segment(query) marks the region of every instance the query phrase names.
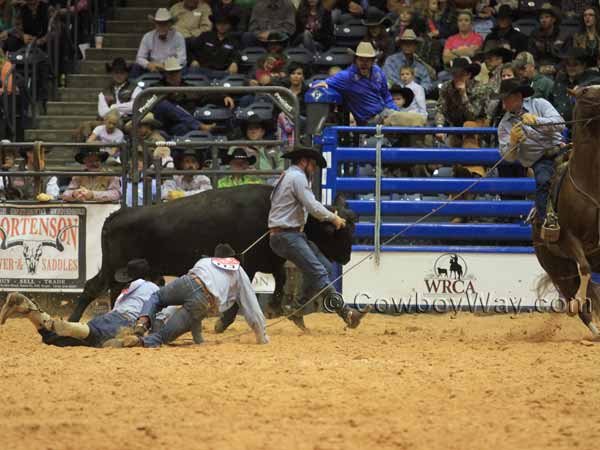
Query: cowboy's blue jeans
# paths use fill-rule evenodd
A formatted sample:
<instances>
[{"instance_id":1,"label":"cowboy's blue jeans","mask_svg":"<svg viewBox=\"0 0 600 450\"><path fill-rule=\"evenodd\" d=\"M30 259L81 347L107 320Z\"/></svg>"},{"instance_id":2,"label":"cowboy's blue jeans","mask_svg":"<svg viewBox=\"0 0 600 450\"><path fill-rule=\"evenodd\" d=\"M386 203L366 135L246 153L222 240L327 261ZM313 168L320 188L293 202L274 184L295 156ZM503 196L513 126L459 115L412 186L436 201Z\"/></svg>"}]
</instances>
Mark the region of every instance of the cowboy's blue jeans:
<instances>
[{"instance_id":1,"label":"cowboy's blue jeans","mask_svg":"<svg viewBox=\"0 0 600 450\"><path fill-rule=\"evenodd\" d=\"M550 159L543 159L543 158L534 163L532 167L536 183L536 187L535 204L539 220L543 220L546 216L547 204L551 184L551 180L554 174L554 161Z\"/></svg>"},{"instance_id":2,"label":"cowboy's blue jeans","mask_svg":"<svg viewBox=\"0 0 600 450\"><path fill-rule=\"evenodd\" d=\"M270 246L274 253L281 257L294 263L303 274L302 296L302 300L306 301L330 283L332 271L332 263L325 257L314 243L308 240L305 234L300 232L280 232L270 236Z\"/></svg>"},{"instance_id":3,"label":"cowboy's blue jeans","mask_svg":"<svg viewBox=\"0 0 600 450\"><path fill-rule=\"evenodd\" d=\"M159 331L142 338L144 347L157 347L174 340L185 333L191 330L195 343L202 343L201 322L208 314L208 300L200 286L187 274L169 283L154 293L145 304L140 315L149 317L153 322L158 309L177 304L182 306L167 322Z\"/></svg>"}]
</instances>

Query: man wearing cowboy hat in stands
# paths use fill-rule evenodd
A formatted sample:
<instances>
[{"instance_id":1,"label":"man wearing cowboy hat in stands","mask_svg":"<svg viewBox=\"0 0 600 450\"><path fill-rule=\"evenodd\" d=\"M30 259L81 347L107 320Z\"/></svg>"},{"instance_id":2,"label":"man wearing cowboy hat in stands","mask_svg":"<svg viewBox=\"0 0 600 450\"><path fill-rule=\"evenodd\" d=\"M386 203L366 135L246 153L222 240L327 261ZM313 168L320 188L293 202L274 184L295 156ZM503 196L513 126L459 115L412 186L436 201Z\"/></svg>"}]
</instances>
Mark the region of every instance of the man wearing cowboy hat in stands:
<instances>
[{"instance_id":1,"label":"man wearing cowboy hat in stands","mask_svg":"<svg viewBox=\"0 0 600 450\"><path fill-rule=\"evenodd\" d=\"M159 289L157 285L150 281L151 272L149 264L145 259L135 259L128 262L127 266L116 271L114 280L125 285L110 312L96 316L86 324L64 321L60 319L54 319L40 308L36 303L20 293L10 293L0 311L0 325L5 323L8 318L28 318L42 338L44 344L62 347L79 346L102 347L105 342L116 337L123 328L131 328L140 315L144 303Z\"/></svg>"},{"instance_id":2,"label":"man wearing cowboy hat in stands","mask_svg":"<svg viewBox=\"0 0 600 450\"><path fill-rule=\"evenodd\" d=\"M344 104L354 116L358 124L374 123L373 124L383 123L384 119L398 110L389 93L387 79L382 69L374 63L377 54L371 43L360 42L355 52L350 51L355 57L355 62L346 69L339 72L323 81L316 82L312 87L317 88L321 87L334 89L342 95Z\"/></svg>"},{"instance_id":3,"label":"man wearing cowboy hat in stands","mask_svg":"<svg viewBox=\"0 0 600 450\"><path fill-rule=\"evenodd\" d=\"M36 192L36 178L32 176L26 176L24 177L6 177L5 196L8 200L28 200L49 201L59 197L60 191L57 177L40 177L38 184L41 192ZM20 148L19 153L23 160L18 166L17 171L35 171L34 157L35 147ZM40 145L39 152L39 166L42 171L45 167L45 156L50 150Z\"/></svg>"},{"instance_id":4,"label":"man wearing cowboy hat in stands","mask_svg":"<svg viewBox=\"0 0 600 450\"><path fill-rule=\"evenodd\" d=\"M503 64L510 62L514 56L511 50L496 41L487 40L485 43L481 53L487 72L487 85L493 92L497 93L499 89L501 80L501 73Z\"/></svg>"},{"instance_id":5,"label":"man wearing cowboy hat in stands","mask_svg":"<svg viewBox=\"0 0 600 450\"><path fill-rule=\"evenodd\" d=\"M155 25L155 29L145 34L142 39L137 53L136 62L131 71L131 76L135 78L139 77L144 71L157 72L164 68L164 64L167 58L172 57L176 57L180 65L185 67L187 63L186 46L184 37L172 27L173 18L168 10L164 8L159 8L151 19Z\"/></svg>"},{"instance_id":6,"label":"man wearing cowboy hat in stands","mask_svg":"<svg viewBox=\"0 0 600 450\"><path fill-rule=\"evenodd\" d=\"M131 116L133 103L136 96L141 92L141 88L134 85L129 79L129 74L130 68L124 59L119 57L114 59L112 64L106 64L106 71L111 74L112 80L98 95L98 116L104 118L111 109L116 109L123 116Z\"/></svg>"},{"instance_id":7,"label":"man wearing cowboy hat in stands","mask_svg":"<svg viewBox=\"0 0 600 450\"><path fill-rule=\"evenodd\" d=\"M165 181L162 188L162 200L174 200L183 197L192 195L212 189L211 181L207 176L199 174L187 174L183 175L174 175L172 179ZM201 170L204 164L204 160L202 152L198 150L190 148L186 148L175 155L175 166L177 170Z\"/></svg>"},{"instance_id":8,"label":"man wearing cowboy hat in stands","mask_svg":"<svg viewBox=\"0 0 600 450\"><path fill-rule=\"evenodd\" d=\"M252 155L248 155L247 151L245 147L233 147L229 149L227 157L223 159L223 163L229 165L230 170L243 171L248 171L250 167L256 163L256 157ZM233 187L248 184L263 184L264 180L249 173L247 174L232 174L219 179L218 184L219 188Z\"/></svg>"},{"instance_id":9,"label":"man wearing cowboy hat in stands","mask_svg":"<svg viewBox=\"0 0 600 450\"><path fill-rule=\"evenodd\" d=\"M383 67L388 83L393 84L401 84L400 69L407 66L413 68L415 81L424 88L427 93L431 92L433 88L432 81L430 73L435 71L427 65L423 59L416 53L418 44L422 40L417 37L412 29L408 29L403 32L399 39L399 44L401 51L388 57Z\"/></svg>"},{"instance_id":10,"label":"man wearing cowboy hat in stands","mask_svg":"<svg viewBox=\"0 0 600 450\"><path fill-rule=\"evenodd\" d=\"M175 23L174 28L189 42L190 39L196 37L212 28L209 18L212 12L209 4L199 0L184 0L174 4L169 10Z\"/></svg>"},{"instance_id":11,"label":"man wearing cowboy hat in stands","mask_svg":"<svg viewBox=\"0 0 600 450\"><path fill-rule=\"evenodd\" d=\"M564 120L552 104L545 99L539 98L530 98L534 91L529 85L523 84L517 79L502 80L500 88L500 95L505 113L498 127L498 136L500 151L509 161L517 160L525 167L532 167L536 183L536 194L535 198L536 216L538 223L544 222L544 226L549 225L545 222L546 217L547 203L551 181L555 171L553 150L560 148L562 141L562 132L565 126ZM539 128L534 125L544 125Z\"/></svg>"},{"instance_id":12,"label":"man wearing cowboy hat in stands","mask_svg":"<svg viewBox=\"0 0 600 450\"><path fill-rule=\"evenodd\" d=\"M460 57L452 60L450 64L452 79L443 83L440 89L436 109L435 122L438 127L450 126L455 127L484 125L486 120L486 105L491 93L488 87L473 79L480 73L480 66L466 57ZM461 139L459 135L450 135L449 140L450 147L461 147ZM443 142L446 137L444 133L438 133L435 138ZM468 121L472 124L465 125Z\"/></svg>"},{"instance_id":13,"label":"man wearing cowboy hat in stands","mask_svg":"<svg viewBox=\"0 0 600 450\"><path fill-rule=\"evenodd\" d=\"M560 52L565 43L569 38L565 32L560 30L561 13L549 3L544 3L539 11L539 27L531 34L529 42L529 49L538 63L542 74L551 76L555 74L557 65L560 61Z\"/></svg>"},{"instance_id":14,"label":"man wearing cowboy hat in stands","mask_svg":"<svg viewBox=\"0 0 600 450\"><path fill-rule=\"evenodd\" d=\"M222 313L237 303L249 326L253 330L258 344L268 344L269 340L266 331L266 322L249 278L237 259L234 249L227 244L220 244L215 248L214 257L203 257L184 275L169 283L154 293L144 305L136 326L136 333L141 335L149 329L158 311L168 306L182 305L160 330L145 337L129 336L115 342L116 346L133 347L137 346L150 347L157 347L173 341L185 333L191 331L195 344L203 343L202 332L202 320L210 314Z\"/></svg>"},{"instance_id":15,"label":"man wearing cowboy hat in stands","mask_svg":"<svg viewBox=\"0 0 600 450\"><path fill-rule=\"evenodd\" d=\"M74 176L62 196L63 200L68 202L81 201L110 202L117 202L121 197L121 185L119 177L101 175L102 170L102 163L106 161L109 155L107 152L102 151L98 148L90 147L80 148L74 159L79 163L85 166L85 171L92 172L99 172L98 176Z\"/></svg>"},{"instance_id":16,"label":"man wearing cowboy hat in stands","mask_svg":"<svg viewBox=\"0 0 600 450\"><path fill-rule=\"evenodd\" d=\"M504 4L499 7L496 17L496 25L486 37L484 45L489 41L494 41L498 42L503 46L508 44L508 48L512 51L514 55L527 50L529 44L527 36L514 28L513 25L513 19L515 18L515 14L510 5Z\"/></svg>"},{"instance_id":17,"label":"man wearing cowboy hat in stands","mask_svg":"<svg viewBox=\"0 0 600 450\"><path fill-rule=\"evenodd\" d=\"M309 185L309 181L317 170L328 167L326 161L320 152L310 147L299 146L283 155L291 161L291 165L282 175L271 193L271 207L268 220L270 236L270 246L275 254L294 263L303 274L304 280L304 290L299 304L305 304L316 294L325 288L318 301L336 300L331 305L350 328L357 328L364 314L344 304L339 295L330 284L332 279L328 270L332 265L314 243L308 240L303 230L309 213L317 220L331 222L337 230L346 226L346 221L335 213L330 211L317 201ZM314 303L289 318L300 328L306 330L302 316L314 311Z\"/></svg>"},{"instance_id":18,"label":"man wearing cowboy hat in stands","mask_svg":"<svg viewBox=\"0 0 600 450\"><path fill-rule=\"evenodd\" d=\"M238 21L238 17L231 15L216 13L209 17L213 24L213 30L203 33L199 36L191 40L189 44L189 59L191 62L190 67L206 75L210 78L221 78L228 74L234 74L238 72L238 63L240 59L239 50L239 43L230 32Z\"/></svg>"}]
</instances>

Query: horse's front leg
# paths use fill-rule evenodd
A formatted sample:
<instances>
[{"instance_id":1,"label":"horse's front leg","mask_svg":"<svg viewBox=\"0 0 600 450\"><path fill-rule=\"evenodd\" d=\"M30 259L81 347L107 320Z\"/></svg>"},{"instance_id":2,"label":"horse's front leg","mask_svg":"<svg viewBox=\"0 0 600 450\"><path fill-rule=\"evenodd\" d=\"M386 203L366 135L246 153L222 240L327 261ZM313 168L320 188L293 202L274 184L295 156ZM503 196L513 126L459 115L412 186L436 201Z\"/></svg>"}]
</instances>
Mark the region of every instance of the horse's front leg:
<instances>
[{"instance_id":1,"label":"horse's front leg","mask_svg":"<svg viewBox=\"0 0 600 450\"><path fill-rule=\"evenodd\" d=\"M589 300L587 294L592 272L590 264L587 258L581 241L566 229L564 232L564 241L561 245L561 249L569 256L573 258L577 264L577 267L580 279L579 286L574 297L570 299L567 313L572 316L576 315L585 308Z\"/></svg>"}]
</instances>

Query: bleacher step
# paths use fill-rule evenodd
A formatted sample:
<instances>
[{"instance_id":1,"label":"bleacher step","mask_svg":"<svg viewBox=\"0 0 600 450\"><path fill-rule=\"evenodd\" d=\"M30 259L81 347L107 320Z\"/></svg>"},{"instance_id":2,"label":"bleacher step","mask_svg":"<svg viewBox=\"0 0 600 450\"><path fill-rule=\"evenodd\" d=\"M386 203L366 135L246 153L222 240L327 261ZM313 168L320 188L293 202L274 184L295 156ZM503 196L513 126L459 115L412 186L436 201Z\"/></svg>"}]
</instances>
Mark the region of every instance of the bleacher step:
<instances>
[{"instance_id":1,"label":"bleacher step","mask_svg":"<svg viewBox=\"0 0 600 450\"><path fill-rule=\"evenodd\" d=\"M93 115L97 114L97 102L83 102L71 101L69 102L47 102L47 113L49 116L62 115L66 116L85 115Z\"/></svg>"},{"instance_id":2,"label":"bleacher step","mask_svg":"<svg viewBox=\"0 0 600 450\"><path fill-rule=\"evenodd\" d=\"M127 7L136 8L154 8L154 10L162 7L166 7L164 0L127 0L126 3Z\"/></svg>"},{"instance_id":3,"label":"bleacher step","mask_svg":"<svg viewBox=\"0 0 600 450\"><path fill-rule=\"evenodd\" d=\"M56 116L39 116L38 119L39 128L43 129L52 130L56 130L77 129L83 121L91 121L96 120L96 115L90 115L62 116L58 115Z\"/></svg>"},{"instance_id":4,"label":"bleacher step","mask_svg":"<svg viewBox=\"0 0 600 450\"><path fill-rule=\"evenodd\" d=\"M67 75L67 86L70 88L98 88L99 91L109 84L111 80L111 76L105 73L103 74L73 74Z\"/></svg>"},{"instance_id":5,"label":"bleacher step","mask_svg":"<svg viewBox=\"0 0 600 450\"><path fill-rule=\"evenodd\" d=\"M74 129L64 129L60 130L56 129L29 129L25 131L25 141L37 141L37 140L49 142L72 142L75 131Z\"/></svg>"},{"instance_id":6,"label":"bleacher step","mask_svg":"<svg viewBox=\"0 0 600 450\"><path fill-rule=\"evenodd\" d=\"M110 20L106 22L106 32L111 34L116 33L144 33L152 30L153 26L151 22L146 19L142 20L122 21Z\"/></svg>"},{"instance_id":7,"label":"bleacher step","mask_svg":"<svg viewBox=\"0 0 600 450\"><path fill-rule=\"evenodd\" d=\"M138 48L144 33L141 32L137 33L108 33L104 34L103 46L106 48Z\"/></svg>"},{"instance_id":8,"label":"bleacher step","mask_svg":"<svg viewBox=\"0 0 600 450\"><path fill-rule=\"evenodd\" d=\"M105 48L99 49L93 48L95 49L88 49L86 52L86 59L94 61L111 61L117 57L121 57L127 60L135 60L137 52L137 48Z\"/></svg>"},{"instance_id":9,"label":"bleacher step","mask_svg":"<svg viewBox=\"0 0 600 450\"><path fill-rule=\"evenodd\" d=\"M97 102L98 96L100 89L96 88L59 88L59 96L58 100L62 102L76 101L93 102Z\"/></svg>"},{"instance_id":10,"label":"bleacher step","mask_svg":"<svg viewBox=\"0 0 600 450\"><path fill-rule=\"evenodd\" d=\"M127 7L125 8L119 8L115 10L115 20L134 20L147 23L150 23L148 16L154 16L157 8L141 7Z\"/></svg>"}]
</instances>

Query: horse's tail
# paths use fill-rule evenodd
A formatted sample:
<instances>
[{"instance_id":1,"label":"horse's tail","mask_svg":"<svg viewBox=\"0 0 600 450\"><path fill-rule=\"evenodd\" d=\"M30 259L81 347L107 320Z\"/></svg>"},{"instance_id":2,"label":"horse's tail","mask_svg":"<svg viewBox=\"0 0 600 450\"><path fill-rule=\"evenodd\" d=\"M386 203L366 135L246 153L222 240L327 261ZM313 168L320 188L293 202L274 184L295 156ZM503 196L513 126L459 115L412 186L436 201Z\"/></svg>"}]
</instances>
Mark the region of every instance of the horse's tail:
<instances>
[{"instance_id":1,"label":"horse's tail","mask_svg":"<svg viewBox=\"0 0 600 450\"><path fill-rule=\"evenodd\" d=\"M538 300L543 299L544 297L549 291L551 287L554 287L554 283L550 277L547 273L543 273L538 277L536 285L536 293Z\"/></svg>"},{"instance_id":2,"label":"horse's tail","mask_svg":"<svg viewBox=\"0 0 600 450\"><path fill-rule=\"evenodd\" d=\"M590 281L590 285L589 289L591 290L590 296L591 306L591 310L593 318L597 321L600 321L600 286L592 281Z\"/></svg>"}]
</instances>

